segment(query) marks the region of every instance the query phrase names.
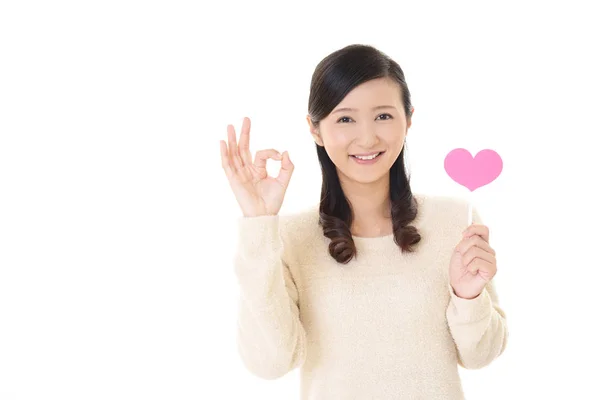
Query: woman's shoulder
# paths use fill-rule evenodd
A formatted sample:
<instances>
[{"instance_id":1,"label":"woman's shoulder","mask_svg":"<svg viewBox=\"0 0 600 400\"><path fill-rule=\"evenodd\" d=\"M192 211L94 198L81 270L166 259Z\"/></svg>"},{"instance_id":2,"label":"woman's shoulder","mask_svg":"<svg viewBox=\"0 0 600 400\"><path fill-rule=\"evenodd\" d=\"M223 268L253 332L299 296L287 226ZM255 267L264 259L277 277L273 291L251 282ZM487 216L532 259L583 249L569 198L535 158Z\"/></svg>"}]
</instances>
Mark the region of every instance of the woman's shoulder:
<instances>
[{"instance_id":1,"label":"woman's shoulder","mask_svg":"<svg viewBox=\"0 0 600 400\"><path fill-rule=\"evenodd\" d=\"M306 263L306 260L311 260L320 256L324 244L325 238L323 234L322 228L319 224L319 206L308 206L295 212L280 214L280 219L279 229L284 251L284 258L289 265Z\"/></svg>"},{"instance_id":2,"label":"woman's shoulder","mask_svg":"<svg viewBox=\"0 0 600 400\"><path fill-rule=\"evenodd\" d=\"M457 228L463 229L466 224L469 210L469 204L466 199L458 196L434 194L415 193L413 196L417 202L418 208L417 220L422 228L430 228L437 231L442 230L453 230Z\"/></svg>"},{"instance_id":3,"label":"woman's shoulder","mask_svg":"<svg viewBox=\"0 0 600 400\"><path fill-rule=\"evenodd\" d=\"M319 209L317 205L311 205L296 211L283 214L280 215L280 233L285 240L294 243L304 240L318 233L320 228L319 223Z\"/></svg>"},{"instance_id":4,"label":"woman's shoulder","mask_svg":"<svg viewBox=\"0 0 600 400\"><path fill-rule=\"evenodd\" d=\"M417 206L417 218L415 222L418 228L448 231L453 231L460 228L462 230L467 221L469 202L464 198L457 196L415 192L413 196ZM313 204L292 212L280 213L279 224L280 235L285 247L294 252L299 251L308 251L320 247L326 242L322 228L319 224L319 204Z\"/></svg>"},{"instance_id":5,"label":"woman's shoulder","mask_svg":"<svg viewBox=\"0 0 600 400\"><path fill-rule=\"evenodd\" d=\"M468 201L464 198L458 196L426 193L414 193L413 196L417 201L418 205L421 206L431 212L458 213L468 210Z\"/></svg>"}]
</instances>

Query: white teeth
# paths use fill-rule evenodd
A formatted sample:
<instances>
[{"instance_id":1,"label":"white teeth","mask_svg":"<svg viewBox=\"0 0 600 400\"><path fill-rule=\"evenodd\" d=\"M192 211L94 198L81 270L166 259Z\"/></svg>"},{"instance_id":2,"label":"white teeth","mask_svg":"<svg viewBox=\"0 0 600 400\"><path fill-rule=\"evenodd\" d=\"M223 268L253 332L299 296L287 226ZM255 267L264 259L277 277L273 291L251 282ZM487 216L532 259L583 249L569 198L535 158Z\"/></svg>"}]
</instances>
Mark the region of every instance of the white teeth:
<instances>
[{"instance_id":1,"label":"white teeth","mask_svg":"<svg viewBox=\"0 0 600 400\"><path fill-rule=\"evenodd\" d=\"M379 153L369 156L353 156L355 157L362 160L369 160L373 159L379 155L381 153Z\"/></svg>"}]
</instances>

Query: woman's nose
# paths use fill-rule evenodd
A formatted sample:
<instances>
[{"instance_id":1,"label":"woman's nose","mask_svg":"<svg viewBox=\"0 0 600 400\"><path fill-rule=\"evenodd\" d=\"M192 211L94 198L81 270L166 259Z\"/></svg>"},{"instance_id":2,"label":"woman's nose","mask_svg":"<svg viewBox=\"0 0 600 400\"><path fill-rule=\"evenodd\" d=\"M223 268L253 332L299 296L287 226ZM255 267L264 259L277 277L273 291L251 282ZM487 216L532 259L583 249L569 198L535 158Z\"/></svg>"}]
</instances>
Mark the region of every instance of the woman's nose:
<instances>
[{"instance_id":1,"label":"woman's nose","mask_svg":"<svg viewBox=\"0 0 600 400\"><path fill-rule=\"evenodd\" d=\"M359 133L357 140L357 144L366 149L368 149L374 146L377 142L377 136L374 130L363 130L363 131Z\"/></svg>"}]
</instances>

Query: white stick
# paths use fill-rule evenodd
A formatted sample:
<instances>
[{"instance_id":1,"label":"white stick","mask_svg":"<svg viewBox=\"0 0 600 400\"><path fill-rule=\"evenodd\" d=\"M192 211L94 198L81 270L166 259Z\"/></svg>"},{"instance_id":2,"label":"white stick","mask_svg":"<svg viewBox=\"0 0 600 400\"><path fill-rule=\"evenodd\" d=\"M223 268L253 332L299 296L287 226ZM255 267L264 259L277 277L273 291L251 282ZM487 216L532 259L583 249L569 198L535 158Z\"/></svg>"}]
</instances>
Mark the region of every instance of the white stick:
<instances>
[{"instance_id":1,"label":"white stick","mask_svg":"<svg viewBox=\"0 0 600 400\"><path fill-rule=\"evenodd\" d=\"M472 217L473 209L472 202L473 201L469 200L468 215L468 221L467 225L470 226L472 223Z\"/></svg>"},{"instance_id":2,"label":"white stick","mask_svg":"<svg viewBox=\"0 0 600 400\"><path fill-rule=\"evenodd\" d=\"M473 210L474 196L474 192L470 190L467 198L468 200L468 209L467 226L470 226L473 222Z\"/></svg>"}]
</instances>

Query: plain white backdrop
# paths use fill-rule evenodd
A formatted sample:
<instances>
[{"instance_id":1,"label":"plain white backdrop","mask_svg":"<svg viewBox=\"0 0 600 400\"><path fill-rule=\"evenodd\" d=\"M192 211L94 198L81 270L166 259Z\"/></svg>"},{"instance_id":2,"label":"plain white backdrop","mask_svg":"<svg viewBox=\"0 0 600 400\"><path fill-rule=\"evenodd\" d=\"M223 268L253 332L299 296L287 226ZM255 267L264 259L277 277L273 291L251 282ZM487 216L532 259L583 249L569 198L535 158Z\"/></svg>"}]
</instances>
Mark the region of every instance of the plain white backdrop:
<instances>
[{"instance_id":1,"label":"plain white backdrop","mask_svg":"<svg viewBox=\"0 0 600 400\"><path fill-rule=\"evenodd\" d=\"M600 353L598 320L598 207L599 63L597 53L598 24L590 1L441 2L231 2L153 1L58 2L5 1L0 7L0 399L298 399L298 370L276 381L264 381L249 374L240 363L235 344L237 285L231 265L236 244L236 219L241 215L220 165L219 144L230 122L239 131L244 115L252 119L251 151L271 147L289 151L296 168L281 213L293 212L318 201L321 177L315 149L305 120L311 74L319 61L329 53L354 42L374 45L395 59L404 70L415 109L407 144L413 191L467 197L468 192L445 175L442 159L454 147L496 150L504 160L504 172L495 182L474 192L472 199L491 231L491 242L498 256L497 285L501 304L507 313L510 337L506 354L484 370L462 372L467 399L600 398L597 375Z\"/></svg>"}]
</instances>

